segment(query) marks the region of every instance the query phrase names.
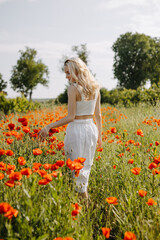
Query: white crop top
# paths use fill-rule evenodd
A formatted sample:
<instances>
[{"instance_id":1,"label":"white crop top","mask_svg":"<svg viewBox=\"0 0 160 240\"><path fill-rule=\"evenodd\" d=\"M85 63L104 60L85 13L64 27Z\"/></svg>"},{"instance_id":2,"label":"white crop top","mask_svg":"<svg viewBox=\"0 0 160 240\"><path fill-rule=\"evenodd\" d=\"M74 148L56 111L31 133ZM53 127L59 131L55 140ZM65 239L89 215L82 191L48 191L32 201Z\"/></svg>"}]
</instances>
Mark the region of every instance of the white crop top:
<instances>
[{"instance_id":1,"label":"white crop top","mask_svg":"<svg viewBox=\"0 0 160 240\"><path fill-rule=\"evenodd\" d=\"M89 115L93 115L95 110L95 107L98 93L96 90L95 98L92 100L85 100L85 97L81 90L78 86L78 85L74 83L71 85L74 85L77 89L79 92L81 96L81 101L76 101L76 116Z\"/></svg>"}]
</instances>

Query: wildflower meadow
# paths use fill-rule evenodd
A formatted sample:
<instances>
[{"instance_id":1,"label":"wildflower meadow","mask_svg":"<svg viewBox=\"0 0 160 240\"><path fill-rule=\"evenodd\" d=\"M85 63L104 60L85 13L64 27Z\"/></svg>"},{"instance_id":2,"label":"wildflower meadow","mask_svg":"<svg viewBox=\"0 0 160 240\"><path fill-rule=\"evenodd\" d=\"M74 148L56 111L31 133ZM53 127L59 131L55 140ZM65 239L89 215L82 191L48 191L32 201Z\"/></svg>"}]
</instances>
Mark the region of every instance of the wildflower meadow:
<instances>
[{"instance_id":1,"label":"wildflower meadow","mask_svg":"<svg viewBox=\"0 0 160 240\"><path fill-rule=\"evenodd\" d=\"M124 108L125 107L117 108L102 104L102 118L103 124L102 135L103 141L102 148L96 150L94 162L89 181L89 207L87 208L75 191L74 179L72 179L72 170L78 177L79 172L83 167L84 158L75 159L73 162L65 157L64 148L64 138L66 126L50 130L48 138L43 142L38 141L38 133L45 125L58 120L67 115L67 109L65 105L55 106L38 110L33 110L26 113L16 113L8 115L2 115L0 121L0 239L9 240L100 240L108 239L113 240L156 240L160 239L160 126L160 105L153 106L141 105L136 107Z\"/></svg>"}]
</instances>

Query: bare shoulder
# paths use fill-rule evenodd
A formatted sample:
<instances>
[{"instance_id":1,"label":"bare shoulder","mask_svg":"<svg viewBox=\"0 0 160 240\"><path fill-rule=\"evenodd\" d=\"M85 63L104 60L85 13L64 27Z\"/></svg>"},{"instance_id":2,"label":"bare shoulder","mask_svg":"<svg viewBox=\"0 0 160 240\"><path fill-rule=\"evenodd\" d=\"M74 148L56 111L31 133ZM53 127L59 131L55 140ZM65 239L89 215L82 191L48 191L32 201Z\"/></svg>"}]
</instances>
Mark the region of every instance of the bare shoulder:
<instances>
[{"instance_id":1,"label":"bare shoulder","mask_svg":"<svg viewBox=\"0 0 160 240\"><path fill-rule=\"evenodd\" d=\"M68 90L68 93L71 94L71 93L74 94L75 93L76 95L77 90L75 86L74 85L70 85L67 90Z\"/></svg>"},{"instance_id":2,"label":"bare shoulder","mask_svg":"<svg viewBox=\"0 0 160 240\"><path fill-rule=\"evenodd\" d=\"M100 90L98 88L96 91L97 97L100 97Z\"/></svg>"}]
</instances>

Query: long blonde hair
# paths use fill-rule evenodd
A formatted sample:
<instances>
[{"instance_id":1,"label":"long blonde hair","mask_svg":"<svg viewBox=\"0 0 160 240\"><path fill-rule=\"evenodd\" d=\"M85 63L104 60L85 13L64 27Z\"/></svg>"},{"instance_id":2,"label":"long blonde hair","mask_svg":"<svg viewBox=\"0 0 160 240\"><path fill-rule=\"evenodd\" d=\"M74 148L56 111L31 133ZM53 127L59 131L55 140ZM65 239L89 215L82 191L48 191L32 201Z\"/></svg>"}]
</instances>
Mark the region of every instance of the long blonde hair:
<instances>
[{"instance_id":1,"label":"long blonde hair","mask_svg":"<svg viewBox=\"0 0 160 240\"><path fill-rule=\"evenodd\" d=\"M93 76L89 70L84 62L79 58L69 58L71 59L67 59L64 63L64 66L67 66L69 71L69 72L74 80L75 80L76 84L80 85L82 87L82 91L84 95L86 98L91 95L95 93L97 89L100 89L100 85L98 84Z\"/></svg>"}]
</instances>

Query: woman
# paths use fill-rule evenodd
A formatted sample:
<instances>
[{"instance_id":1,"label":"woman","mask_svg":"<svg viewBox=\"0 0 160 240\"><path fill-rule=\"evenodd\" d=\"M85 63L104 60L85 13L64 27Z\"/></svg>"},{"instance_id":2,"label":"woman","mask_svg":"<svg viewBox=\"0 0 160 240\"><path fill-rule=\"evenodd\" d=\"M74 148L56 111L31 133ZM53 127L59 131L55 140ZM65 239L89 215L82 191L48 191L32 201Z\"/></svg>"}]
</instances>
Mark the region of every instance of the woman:
<instances>
[{"instance_id":1,"label":"woman","mask_svg":"<svg viewBox=\"0 0 160 240\"><path fill-rule=\"evenodd\" d=\"M77 58L70 58L65 61L64 65L64 69L66 77L69 81L70 85L68 88L68 115L60 120L56 122L52 123L48 125L40 131L39 135L43 140L47 135L51 128L56 128L68 124L64 141L64 147L65 153L67 158L69 158L73 161L79 157L86 158L84 163L84 167L81 169L78 177L76 177L76 191L79 192L80 196L88 201L88 193L87 191L89 176L91 169L96 148L96 144L98 144L97 147L100 148L102 144L101 131L102 126L101 121L100 97L99 86L85 64L81 59ZM96 126L93 121L93 116L94 112L95 114Z\"/></svg>"}]
</instances>

